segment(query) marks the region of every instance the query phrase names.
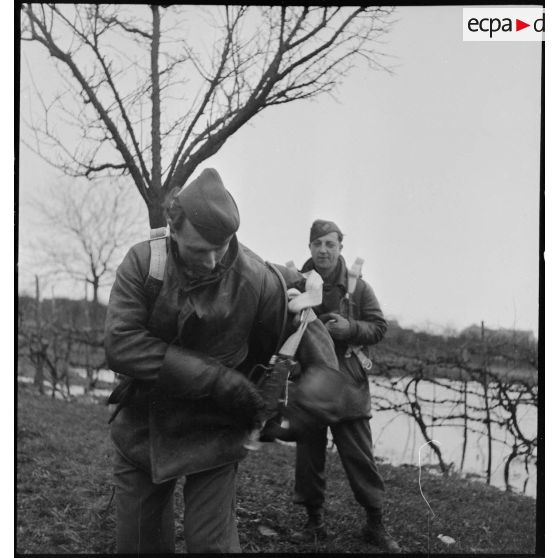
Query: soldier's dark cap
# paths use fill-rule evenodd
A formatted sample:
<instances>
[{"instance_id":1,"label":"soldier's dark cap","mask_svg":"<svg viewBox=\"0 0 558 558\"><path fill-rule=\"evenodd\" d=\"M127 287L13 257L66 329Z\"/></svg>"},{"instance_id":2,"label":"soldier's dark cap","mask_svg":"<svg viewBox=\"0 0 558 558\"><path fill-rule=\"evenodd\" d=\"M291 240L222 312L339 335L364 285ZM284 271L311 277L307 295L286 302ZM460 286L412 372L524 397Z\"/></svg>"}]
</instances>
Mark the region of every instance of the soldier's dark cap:
<instances>
[{"instance_id":1,"label":"soldier's dark cap","mask_svg":"<svg viewBox=\"0 0 558 558\"><path fill-rule=\"evenodd\" d=\"M334 232L338 233L340 243L343 239L343 234L337 225L332 221L318 219L313 222L310 231L310 242L312 242L316 239L328 234Z\"/></svg>"},{"instance_id":2,"label":"soldier's dark cap","mask_svg":"<svg viewBox=\"0 0 558 558\"><path fill-rule=\"evenodd\" d=\"M222 244L238 230L240 221L238 208L230 192L225 189L222 179L214 168L204 169L198 177L180 190L176 197L187 218L202 237L212 244Z\"/></svg>"}]
</instances>

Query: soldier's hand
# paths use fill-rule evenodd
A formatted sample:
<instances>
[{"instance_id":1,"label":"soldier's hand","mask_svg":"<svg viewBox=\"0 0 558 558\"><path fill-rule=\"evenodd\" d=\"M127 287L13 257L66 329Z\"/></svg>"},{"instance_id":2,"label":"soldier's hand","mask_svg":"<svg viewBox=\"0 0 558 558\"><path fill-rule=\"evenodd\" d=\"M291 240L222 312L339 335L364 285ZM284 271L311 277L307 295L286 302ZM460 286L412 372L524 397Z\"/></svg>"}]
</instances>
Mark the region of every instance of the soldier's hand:
<instances>
[{"instance_id":1,"label":"soldier's hand","mask_svg":"<svg viewBox=\"0 0 558 558\"><path fill-rule=\"evenodd\" d=\"M339 314L335 313L330 313L326 322L325 321L325 325L331 336L335 340L345 340L349 337L350 333L350 324L348 320Z\"/></svg>"},{"instance_id":2,"label":"soldier's hand","mask_svg":"<svg viewBox=\"0 0 558 558\"><path fill-rule=\"evenodd\" d=\"M258 416L266 406L255 385L238 371L224 367L217 375L213 386L212 393L213 400L222 410L235 416L243 426L250 428L258 421Z\"/></svg>"}]
</instances>

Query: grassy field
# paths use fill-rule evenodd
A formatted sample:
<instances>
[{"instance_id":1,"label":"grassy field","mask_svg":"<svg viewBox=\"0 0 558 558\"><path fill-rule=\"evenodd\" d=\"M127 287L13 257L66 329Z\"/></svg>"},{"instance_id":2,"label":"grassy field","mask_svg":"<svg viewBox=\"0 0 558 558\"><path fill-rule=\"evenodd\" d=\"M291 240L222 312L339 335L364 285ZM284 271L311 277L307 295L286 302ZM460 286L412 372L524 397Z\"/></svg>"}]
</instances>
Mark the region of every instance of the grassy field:
<instances>
[{"instance_id":1,"label":"grassy field","mask_svg":"<svg viewBox=\"0 0 558 558\"><path fill-rule=\"evenodd\" d=\"M112 450L109 438L108 408L83 399L67 402L36 395L30 387L20 386L18 395L16 552L21 553L50 553L65 554L114 552L114 506L111 473ZM466 554L474 553L531 554L535 552L535 503L532 499L500 491L492 487L422 471L422 489L436 516L430 521L428 508L420 493L417 467L394 467L380 463L387 486L386 525L407 552ZM329 534L327 542L322 544L295 545L288 538L305 521L302 510L291 503L294 455L293 447L279 444L265 444L260 451L251 453L239 469L238 514L240 538L244 552L353 553L374 553L377 549L359 540L358 533L363 518L360 507L354 502L337 454L333 452L328 455L327 519ZM183 550L180 491L176 492L177 552ZM438 539L438 535L450 536L456 542L448 545Z\"/></svg>"}]
</instances>

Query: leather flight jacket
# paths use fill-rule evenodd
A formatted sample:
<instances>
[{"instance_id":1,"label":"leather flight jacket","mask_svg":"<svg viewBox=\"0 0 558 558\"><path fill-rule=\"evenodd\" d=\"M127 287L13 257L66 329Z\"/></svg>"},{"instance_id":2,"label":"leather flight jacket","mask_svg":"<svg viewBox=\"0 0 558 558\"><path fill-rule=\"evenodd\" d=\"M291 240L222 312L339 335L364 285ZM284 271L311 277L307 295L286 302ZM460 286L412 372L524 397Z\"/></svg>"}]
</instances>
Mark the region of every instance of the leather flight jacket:
<instances>
[{"instance_id":1,"label":"leather flight jacket","mask_svg":"<svg viewBox=\"0 0 558 558\"><path fill-rule=\"evenodd\" d=\"M218 408L211 397L211 382L222 367L233 368L247 375L255 364L268 361L278 345L284 321L284 295L282 283L265 262L233 237L223 261L210 277L195 283L189 282L182 272L176 254L170 249L160 290L154 301L147 286L151 248L148 241L136 245L128 253L119 268L111 293L106 317L105 344L108 364L112 370L128 379L116 390L111 402L121 406L112 423L111 434L118 451L127 459L150 474L155 482L214 468L242 459L247 453L243 446L248 433L247 417L235 416ZM317 320L310 324L299 349L300 363L338 367L334 347L324 326ZM300 287L302 276L278 265L289 287Z\"/></svg>"}]
</instances>

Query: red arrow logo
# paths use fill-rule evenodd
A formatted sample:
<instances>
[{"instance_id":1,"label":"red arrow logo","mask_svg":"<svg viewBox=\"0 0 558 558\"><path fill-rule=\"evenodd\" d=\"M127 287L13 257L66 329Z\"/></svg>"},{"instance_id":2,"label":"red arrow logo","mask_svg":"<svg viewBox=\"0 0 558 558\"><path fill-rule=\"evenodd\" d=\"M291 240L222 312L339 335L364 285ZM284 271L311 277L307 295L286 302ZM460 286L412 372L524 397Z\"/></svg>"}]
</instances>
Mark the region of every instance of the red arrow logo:
<instances>
[{"instance_id":1,"label":"red arrow logo","mask_svg":"<svg viewBox=\"0 0 558 558\"><path fill-rule=\"evenodd\" d=\"M525 22L521 20L516 18L516 31L519 31L526 28L526 27L530 27L530 24L526 23Z\"/></svg>"}]
</instances>

